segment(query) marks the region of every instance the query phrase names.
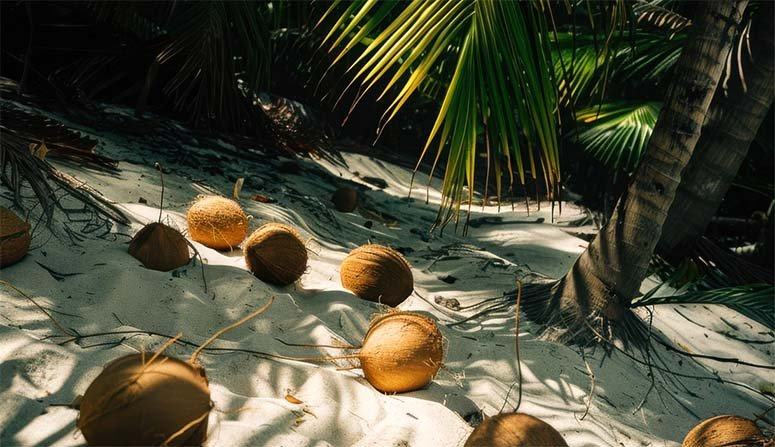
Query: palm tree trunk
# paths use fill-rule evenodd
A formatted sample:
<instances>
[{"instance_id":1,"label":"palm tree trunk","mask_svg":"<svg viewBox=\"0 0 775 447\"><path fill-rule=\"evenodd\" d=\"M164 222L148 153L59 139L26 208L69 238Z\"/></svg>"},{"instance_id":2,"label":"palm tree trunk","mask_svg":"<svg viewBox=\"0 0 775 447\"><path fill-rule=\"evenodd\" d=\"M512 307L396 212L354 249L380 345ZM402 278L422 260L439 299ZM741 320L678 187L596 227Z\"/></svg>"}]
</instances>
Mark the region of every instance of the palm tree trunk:
<instances>
[{"instance_id":1,"label":"palm tree trunk","mask_svg":"<svg viewBox=\"0 0 775 447\"><path fill-rule=\"evenodd\" d=\"M628 310L632 299L637 296L652 256L684 169L700 136L700 132L731 47L733 35L748 0L724 0L701 3L687 44L676 66L673 80L667 92L666 100L644 156L626 192L620 199L610 220L553 290L553 305L546 309L542 318L570 329L557 334L557 338L583 341L579 336L626 338L627 323L634 315Z\"/></svg>"},{"instance_id":2,"label":"palm tree trunk","mask_svg":"<svg viewBox=\"0 0 775 447\"><path fill-rule=\"evenodd\" d=\"M694 153L682 175L682 179L664 225L669 230L662 233L656 250L667 254L683 242L688 242L702 235L710 220L717 210L724 196L747 154L749 147L773 102L775 95L775 47L773 40L772 3L766 1L758 12L751 27L752 63L744 66L744 78L748 89L744 92L739 78L735 79L727 96L717 91L708 114L708 119Z\"/></svg>"}]
</instances>

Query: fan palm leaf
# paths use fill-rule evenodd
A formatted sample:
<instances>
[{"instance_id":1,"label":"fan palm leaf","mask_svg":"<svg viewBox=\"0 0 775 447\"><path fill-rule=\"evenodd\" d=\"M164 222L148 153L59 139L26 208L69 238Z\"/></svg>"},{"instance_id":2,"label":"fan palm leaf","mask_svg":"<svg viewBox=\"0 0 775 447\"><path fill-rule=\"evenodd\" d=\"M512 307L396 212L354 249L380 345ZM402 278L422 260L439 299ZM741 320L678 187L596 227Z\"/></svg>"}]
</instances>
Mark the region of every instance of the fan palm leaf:
<instances>
[{"instance_id":1,"label":"fan palm leaf","mask_svg":"<svg viewBox=\"0 0 775 447\"><path fill-rule=\"evenodd\" d=\"M576 135L578 141L588 153L603 163L617 169L634 170L646 148L647 144L657 120L662 104L658 102L642 102L618 101L602 104L579 110L576 116L580 131Z\"/></svg>"},{"instance_id":2,"label":"fan palm leaf","mask_svg":"<svg viewBox=\"0 0 775 447\"><path fill-rule=\"evenodd\" d=\"M562 103L567 103L572 97L574 104L590 104L590 99L599 102L605 87L605 82L614 82L618 83L630 82L636 85L662 80L677 60L685 42L685 32L668 36L661 33L639 32L626 41L618 41L613 43L608 56L597 49L593 38L585 35L575 36L570 33L557 33L554 55L556 76L560 83L559 90L562 94Z\"/></svg>"},{"instance_id":3,"label":"fan palm leaf","mask_svg":"<svg viewBox=\"0 0 775 447\"><path fill-rule=\"evenodd\" d=\"M557 185L560 179L556 116L556 90L550 55L547 24L540 8L547 5L485 0L415 0L408 3L359 0L348 4L328 32L323 44L333 55L335 64L340 64L358 44L366 44L346 70L350 81L345 90L358 86L357 102L373 89L386 105L378 130L378 135L418 91L438 97L440 101L438 114L421 152L421 162L435 146L433 170L446 154L441 206L436 223L441 226L460 218L461 204L473 201L477 156L483 140L489 142L488 160L494 167L495 187L500 198L502 191L502 169L508 169L510 183L514 180L514 170L523 185L527 175L538 176L538 166L542 166L544 179L551 188ZM332 15L334 4L326 15Z\"/></svg>"}]
</instances>

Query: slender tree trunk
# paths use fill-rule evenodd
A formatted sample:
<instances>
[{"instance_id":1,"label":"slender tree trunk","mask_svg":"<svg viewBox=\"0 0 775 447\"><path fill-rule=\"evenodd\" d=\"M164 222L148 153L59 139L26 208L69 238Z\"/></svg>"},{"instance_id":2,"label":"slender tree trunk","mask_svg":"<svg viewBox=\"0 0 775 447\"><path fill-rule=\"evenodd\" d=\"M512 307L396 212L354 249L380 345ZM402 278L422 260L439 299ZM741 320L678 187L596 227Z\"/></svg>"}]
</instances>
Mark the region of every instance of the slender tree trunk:
<instances>
[{"instance_id":1,"label":"slender tree trunk","mask_svg":"<svg viewBox=\"0 0 775 447\"><path fill-rule=\"evenodd\" d=\"M554 289L552 303L544 315L551 322L561 319L562 325L572 330L561 333L557 338L570 338L581 343L579 335L627 338L622 332L628 330L627 323L634 316L628 309L631 302L638 294L680 180L683 171L700 136L700 132L731 47L733 35L748 0L724 0L701 3L687 44L676 66L673 80L667 92L666 100L644 156L626 192L620 199L610 220Z\"/></svg>"},{"instance_id":2,"label":"slender tree trunk","mask_svg":"<svg viewBox=\"0 0 775 447\"><path fill-rule=\"evenodd\" d=\"M663 253L668 253L684 241L688 242L702 235L717 209L747 154L749 147L773 102L775 95L775 48L773 41L772 3L766 1L758 12L751 27L751 63L743 63L748 61L747 55L741 55L747 91L743 91L741 79L733 78L728 97L717 91L711 106L702 134L688 165L682 175L682 179L664 225L666 230L662 233L657 249Z\"/></svg>"}]
</instances>

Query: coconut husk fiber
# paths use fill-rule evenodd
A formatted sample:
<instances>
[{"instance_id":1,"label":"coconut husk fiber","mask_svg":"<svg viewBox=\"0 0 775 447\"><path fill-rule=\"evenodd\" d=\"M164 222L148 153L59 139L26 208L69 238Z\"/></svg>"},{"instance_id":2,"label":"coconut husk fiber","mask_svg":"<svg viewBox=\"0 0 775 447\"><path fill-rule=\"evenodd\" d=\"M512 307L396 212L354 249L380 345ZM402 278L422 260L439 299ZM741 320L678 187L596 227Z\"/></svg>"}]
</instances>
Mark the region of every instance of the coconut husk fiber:
<instances>
[{"instance_id":1,"label":"coconut husk fiber","mask_svg":"<svg viewBox=\"0 0 775 447\"><path fill-rule=\"evenodd\" d=\"M159 446L166 442L170 446L200 445L206 440L208 416L212 407L208 382L203 369L193 364L160 354L154 357L148 354L130 354L115 360L107 365L101 373L89 386L81 401L77 426L84 436L89 445L110 446Z\"/></svg>"},{"instance_id":2,"label":"coconut husk fiber","mask_svg":"<svg viewBox=\"0 0 775 447\"><path fill-rule=\"evenodd\" d=\"M338 211L348 213L352 212L357 208L358 202L358 194L356 190L348 186L343 186L336 190L332 197L332 201L335 207Z\"/></svg>"},{"instance_id":3,"label":"coconut husk fiber","mask_svg":"<svg viewBox=\"0 0 775 447\"><path fill-rule=\"evenodd\" d=\"M722 415L707 419L701 422L688 433L682 443L682 447L723 447L760 446L767 445L761 431L753 421L739 416L731 415Z\"/></svg>"},{"instance_id":4,"label":"coconut husk fiber","mask_svg":"<svg viewBox=\"0 0 775 447\"><path fill-rule=\"evenodd\" d=\"M225 197L215 196L205 196L195 201L189 209L187 216L189 234L192 239L216 250L230 250L238 246L244 239L248 231L248 218L238 203Z\"/></svg>"},{"instance_id":5,"label":"coconut husk fiber","mask_svg":"<svg viewBox=\"0 0 775 447\"><path fill-rule=\"evenodd\" d=\"M522 413L508 413L497 415L484 420L473 432L465 443L463 447L569 447L560 433L547 423L535 417Z\"/></svg>"},{"instance_id":6,"label":"coconut husk fiber","mask_svg":"<svg viewBox=\"0 0 775 447\"><path fill-rule=\"evenodd\" d=\"M413 277L410 265L400 253L388 247L375 244L369 244L357 248L351 251L340 266L340 276L343 287L363 299L375 302L379 302L394 307L404 301L413 292Z\"/></svg>"},{"instance_id":7,"label":"coconut husk fiber","mask_svg":"<svg viewBox=\"0 0 775 447\"><path fill-rule=\"evenodd\" d=\"M177 230L159 222L153 222L142 228L133 238L130 242L128 250L129 254L140 261L147 268L160 271L170 271L186 265L190 259L188 243L183 235Z\"/></svg>"},{"instance_id":8,"label":"coconut husk fiber","mask_svg":"<svg viewBox=\"0 0 775 447\"><path fill-rule=\"evenodd\" d=\"M17 216L14 212L4 207L0 207L0 268L9 266L19 261L25 257L29 249L31 240L30 225Z\"/></svg>"},{"instance_id":9,"label":"coconut husk fiber","mask_svg":"<svg viewBox=\"0 0 775 447\"><path fill-rule=\"evenodd\" d=\"M267 283L283 286L291 284L300 278L306 269L308 257L305 245L296 230L286 225L277 223L269 223L261 227L251 234L244 244L243 251L248 269L258 278Z\"/></svg>"},{"instance_id":10,"label":"coconut husk fiber","mask_svg":"<svg viewBox=\"0 0 775 447\"><path fill-rule=\"evenodd\" d=\"M412 391L422 388L432 381L442 364L444 353L443 337L435 322L426 316L405 312L390 312L378 316L373 320L364 338L361 350L358 355L365 377L374 388L385 393L399 393Z\"/></svg>"}]
</instances>

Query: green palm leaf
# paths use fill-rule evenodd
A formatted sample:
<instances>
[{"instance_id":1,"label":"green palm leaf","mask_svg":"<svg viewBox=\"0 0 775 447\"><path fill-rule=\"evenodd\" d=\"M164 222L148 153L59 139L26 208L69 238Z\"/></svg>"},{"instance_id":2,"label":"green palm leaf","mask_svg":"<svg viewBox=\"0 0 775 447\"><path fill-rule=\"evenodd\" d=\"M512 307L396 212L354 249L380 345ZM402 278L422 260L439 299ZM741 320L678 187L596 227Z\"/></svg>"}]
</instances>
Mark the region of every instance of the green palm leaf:
<instances>
[{"instance_id":1,"label":"green palm leaf","mask_svg":"<svg viewBox=\"0 0 775 447\"><path fill-rule=\"evenodd\" d=\"M599 105L579 110L576 117L580 130L575 135L578 141L588 153L606 165L619 169L634 170L644 152L658 117L661 106L660 102L635 102L619 101Z\"/></svg>"},{"instance_id":2,"label":"green palm leaf","mask_svg":"<svg viewBox=\"0 0 775 447\"><path fill-rule=\"evenodd\" d=\"M334 64L341 63L358 44L366 43L347 70L350 82L345 91L357 86L360 91L356 102L372 89L378 89L379 97L386 105L378 131L382 130L418 91L440 98L439 112L420 156L421 162L435 146L434 170L446 151L446 164L442 189L443 198L436 225L444 225L453 219L458 220L462 203L472 204L477 156L483 140L489 141L488 162L493 164L497 195L501 195L501 171L504 165L513 184L513 170L524 184L526 175L537 176L537 164L542 165L544 178L551 188L559 182L560 174L556 124L557 105L546 23L539 4L485 0L415 0L409 3L360 0L347 5L327 34L322 46L334 54ZM333 4L327 15L338 6Z\"/></svg>"},{"instance_id":3,"label":"green palm leaf","mask_svg":"<svg viewBox=\"0 0 775 447\"><path fill-rule=\"evenodd\" d=\"M703 304L726 305L746 316L765 325L771 329L775 328L775 307L772 302L775 295L775 285L763 283L750 284L705 290L692 290L668 296L654 296L659 286L639 300L633 303L631 307L637 307L661 304Z\"/></svg>"},{"instance_id":4,"label":"green palm leaf","mask_svg":"<svg viewBox=\"0 0 775 447\"><path fill-rule=\"evenodd\" d=\"M598 50L593 38L585 35L574 35L570 33L557 33L554 51L555 73L560 82L559 89L563 96L563 103L568 103L570 98L574 98L574 103L588 104L599 101L600 95L605 92L605 82L618 84L629 82L635 85L661 81L677 60L686 38L685 32L668 36L661 33L637 32L628 39L615 41L607 54Z\"/></svg>"}]
</instances>

